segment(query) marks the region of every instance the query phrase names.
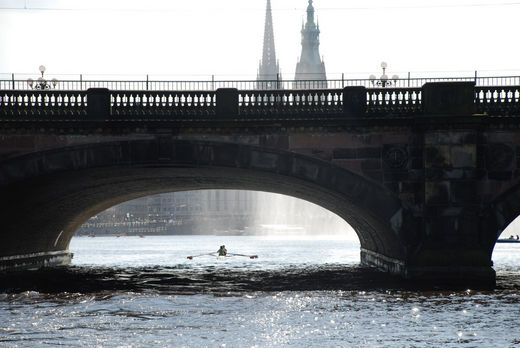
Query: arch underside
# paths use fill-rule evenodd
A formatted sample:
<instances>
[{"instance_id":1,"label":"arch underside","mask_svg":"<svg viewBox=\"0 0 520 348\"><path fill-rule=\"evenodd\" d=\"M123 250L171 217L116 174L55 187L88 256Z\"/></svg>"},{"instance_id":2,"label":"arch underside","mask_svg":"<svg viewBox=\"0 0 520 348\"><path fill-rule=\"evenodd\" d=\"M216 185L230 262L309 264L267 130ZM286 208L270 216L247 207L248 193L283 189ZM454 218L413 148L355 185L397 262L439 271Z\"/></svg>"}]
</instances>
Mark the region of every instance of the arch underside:
<instances>
[{"instance_id":1,"label":"arch underside","mask_svg":"<svg viewBox=\"0 0 520 348\"><path fill-rule=\"evenodd\" d=\"M519 182L503 194L499 196L490 204L486 208L483 215L485 218L482 224L482 236L487 242L490 258L497 240L505 229L516 219L520 216L520 182Z\"/></svg>"},{"instance_id":2,"label":"arch underside","mask_svg":"<svg viewBox=\"0 0 520 348\"><path fill-rule=\"evenodd\" d=\"M358 234L362 248L393 258L402 260L406 257L403 242L400 237L404 213L400 201L388 191L374 183L348 171L319 160L288 152L245 145L211 142L155 139L83 145L36 153L16 158L4 164L0 173L0 188L4 197L0 214L3 226L0 256L16 255L44 251L66 250L75 231L92 216L112 206L138 197L169 192L206 189L239 189L280 193L309 201L332 211L347 221Z\"/></svg>"}]
</instances>

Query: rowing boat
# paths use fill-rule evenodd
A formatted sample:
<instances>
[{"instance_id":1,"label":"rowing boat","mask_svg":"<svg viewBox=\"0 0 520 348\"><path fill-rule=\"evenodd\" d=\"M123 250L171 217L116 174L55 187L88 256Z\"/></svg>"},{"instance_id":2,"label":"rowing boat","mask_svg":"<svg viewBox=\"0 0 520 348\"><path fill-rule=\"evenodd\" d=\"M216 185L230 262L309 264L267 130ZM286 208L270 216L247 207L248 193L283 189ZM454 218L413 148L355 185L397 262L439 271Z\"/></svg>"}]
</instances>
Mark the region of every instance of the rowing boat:
<instances>
[{"instance_id":1,"label":"rowing boat","mask_svg":"<svg viewBox=\"0 0 520 348\"><path fill-rule=\"evenodd\" d=\"M228 253L225 255L217 255L219 254L214 252L212 253L208 253L197 255L191 256L187 256L187 259L192 260L193 260L193 258L204 256L216 256L217 259L226 259L226 258L235 256L242 257L247 257L251 259L258 259L258 255L246 255L242 254Z\"/></svg>"}]
</instances>

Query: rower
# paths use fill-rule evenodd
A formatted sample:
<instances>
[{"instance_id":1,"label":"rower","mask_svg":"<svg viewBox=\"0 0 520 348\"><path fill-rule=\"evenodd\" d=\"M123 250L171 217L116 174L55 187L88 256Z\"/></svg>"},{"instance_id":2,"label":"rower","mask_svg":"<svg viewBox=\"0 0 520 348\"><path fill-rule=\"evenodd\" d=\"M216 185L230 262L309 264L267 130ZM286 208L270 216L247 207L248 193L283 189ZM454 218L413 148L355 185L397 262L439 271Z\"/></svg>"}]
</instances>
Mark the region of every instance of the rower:
<instances>
[{"instance_id":1,"label":"rower","mask_svg":"<svg viewBox=\"0 0 520 348\"><path fill-rule=\"evenodd\" d=\"M217 250L218 256L225 256L227 255L227 251L225 247L225 245L221 245L218 251Z\"/></svg>"}]
</instances>

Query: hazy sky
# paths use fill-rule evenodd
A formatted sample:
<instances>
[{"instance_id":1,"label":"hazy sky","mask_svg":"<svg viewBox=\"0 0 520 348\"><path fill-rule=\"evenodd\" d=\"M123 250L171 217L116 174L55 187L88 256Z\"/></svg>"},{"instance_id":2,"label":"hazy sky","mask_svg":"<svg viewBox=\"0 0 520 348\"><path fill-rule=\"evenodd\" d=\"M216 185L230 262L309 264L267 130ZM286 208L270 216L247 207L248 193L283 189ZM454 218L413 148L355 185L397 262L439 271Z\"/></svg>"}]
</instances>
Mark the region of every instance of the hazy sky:
<instances>
[{"instance_id":1,"label":"hazy sky","mask_svg":"<svg viewBox=\"0 0 520 348\"><path fill-rule=\"evenodd\" d=\"M217 78L254 79L261 56L266 0L60 0L0 0L0 76L27 73L37 75L39 64L47 65L48 76L66 74L103 75L124 75L160 77L171 79L210 79L212 74ZM380 75L380 61L388 61L388 75L396 73L403 77L410 71L412 76L471 75L478 69L480 75L520 74L520 56L519 29L520 1L504 0L315 0L314 4L321 29L321 53L324 57L329 78L340 78L343 72L346 78L365 77L372 73ZM292 78L301 48L300 31L308 0L272 0L277 55L285 78Z\"/></svg>"}]
</instances>

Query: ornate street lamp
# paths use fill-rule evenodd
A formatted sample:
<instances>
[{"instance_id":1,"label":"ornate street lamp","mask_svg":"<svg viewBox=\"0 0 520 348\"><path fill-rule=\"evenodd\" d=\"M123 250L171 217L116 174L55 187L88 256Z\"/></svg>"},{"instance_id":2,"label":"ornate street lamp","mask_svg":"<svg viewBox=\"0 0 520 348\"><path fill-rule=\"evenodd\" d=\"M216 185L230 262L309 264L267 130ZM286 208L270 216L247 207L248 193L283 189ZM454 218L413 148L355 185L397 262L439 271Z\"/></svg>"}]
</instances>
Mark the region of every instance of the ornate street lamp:
<instances>
[{"instance_id":1,"label":"ornate street lamp","mask_svg":"<svg viewBox=\"0 0 520 348\"><path fill-rule=\"evenodd\" d=\"M385 87L394 85L395 86L399 78L398 75L393 74L392 79L390 81L388 75L386 75L386 70L388 66L386 62L382 62L381 65L382 70L383 68L383 73L380 78L381 79L377 80L375 75L370 75L369 78L370 82L375 86Z\"/></svg>"},{"instance_id":2,"label":"ornate street lamp","mask_svg":"<svg viewBox=\"0 0 520 348\"><path fill-rule=\"evenodd\" d=\"M44 75L46 68L46 67L42 65L38 68L41 73L41 78L40 76L36 82L32 79L28 79L27 82L30 88L38 90L44 90L54 88L58 85L58 80L54 78L49 82L50 81L45 80Z\"/></svg>"}]
</instances>

